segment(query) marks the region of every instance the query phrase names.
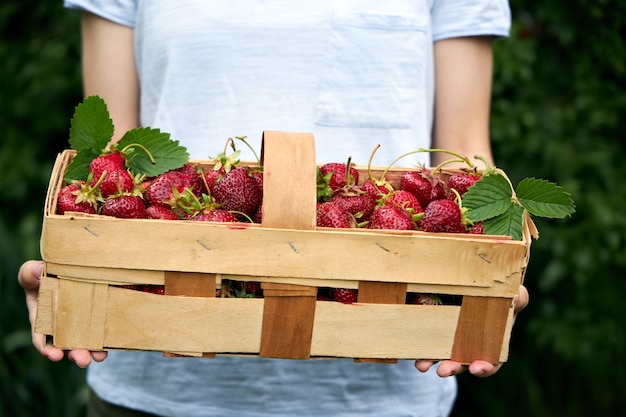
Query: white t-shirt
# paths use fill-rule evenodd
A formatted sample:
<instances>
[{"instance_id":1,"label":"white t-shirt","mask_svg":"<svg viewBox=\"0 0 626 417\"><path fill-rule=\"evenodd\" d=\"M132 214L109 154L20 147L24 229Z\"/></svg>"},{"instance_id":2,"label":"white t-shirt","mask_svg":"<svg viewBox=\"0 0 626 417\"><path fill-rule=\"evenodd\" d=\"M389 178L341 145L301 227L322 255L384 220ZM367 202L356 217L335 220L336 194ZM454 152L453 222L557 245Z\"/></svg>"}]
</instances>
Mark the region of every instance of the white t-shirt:
<instances>
[{"instance_id":1,"label":"white t-shirt","mask_svg":"<svg viewBox=\"0 0 626 417\"><path fill-rule=\"evenodd\" d=\"M141 95L141 124L165 130L187 147L194 158L207 158L221 152L227 137L246 136L257 150L263 130L302 131L315 134L317 162L344 161L350 156L356 164L366 164L375 145L381 144L373 163L384 166L404 152L430 146L434 92L433 41L451 37L478 35L506 36L510 28L510 12L507 0L324 0L305 2L290 0L142 0L64 0L66 7L86 10L120 24L135 27L135 44ZM88 383L100 396L109 402L166 416L397 416L439 416L448 414L455 396L455 380L438 378L433 371L423 375L414 369L412 360L393 365L354 363L350 360L326 361L300 361L229 357L210 359L164 358L158 353L111 353L107 360L89 367ZM419 160L413 156L403 163L414 164ZM244 161L252 158L242 146ZM428 157L422 153L419 161L427 163Z\"/></svg>"}]
</instances>

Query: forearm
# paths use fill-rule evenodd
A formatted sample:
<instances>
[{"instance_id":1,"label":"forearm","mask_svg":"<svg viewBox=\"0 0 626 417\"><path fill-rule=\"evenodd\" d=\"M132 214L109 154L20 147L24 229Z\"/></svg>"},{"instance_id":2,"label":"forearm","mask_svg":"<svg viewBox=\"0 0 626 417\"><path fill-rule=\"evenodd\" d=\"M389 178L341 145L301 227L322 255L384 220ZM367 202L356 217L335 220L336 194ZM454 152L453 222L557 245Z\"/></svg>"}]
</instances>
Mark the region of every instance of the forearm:
<instances>
[{"instance_id":1,"label":"forearm","mask_svg":"<svg viewBox=\"0 0 626 417\"><path fill-rule=\"evenodd\" d=\"M133 28L123 26L86 12L82 16L82 59L84 92L85 96L98 95L104 99L115 127L114 141L118 141L126 131L139 126L139 88L134 54L133 39Z\"/></svg>"},{"instance_id":2,"label":"forearm","mask_svg":"<svg viewBox=\"0 0 626 417\"><path fill-rule=\"evenodd\" d=\"M493 60L490 37L466 37L442 40L435 43L435 110L432 147L452 150L466 155L473 161L474 155L480 155L492 162L489 127ZM432 166L451 158L444 154L432 154Z\"/></svg>"}]
</instances>

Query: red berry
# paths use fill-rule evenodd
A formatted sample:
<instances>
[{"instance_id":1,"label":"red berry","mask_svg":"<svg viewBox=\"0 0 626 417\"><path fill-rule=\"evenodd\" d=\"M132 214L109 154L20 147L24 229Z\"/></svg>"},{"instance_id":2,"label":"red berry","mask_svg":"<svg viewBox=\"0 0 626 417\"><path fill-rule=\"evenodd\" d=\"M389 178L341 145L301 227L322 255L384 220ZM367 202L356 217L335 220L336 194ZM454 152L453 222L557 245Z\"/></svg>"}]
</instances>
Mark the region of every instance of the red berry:
<instances>
[{"instance_id":1,"label":"red berry","mask_svg":"<svg viewBox=\"0 0 626 417\"><path fill-rule=\"evenodd\" d=\"M234 211L241 212L250 217L254 216L261 202L262 197L261 192L257 184L257 180L250 174L246 168L235 168L226 174L215 186L212 194L217 202L221 205L221 208L227 211Z\"/></svg>"},{"instance_id":2,"label":"red berry","mask_svg":"<svg viewBox=\"0 0 626 417\"><path fill-rule=\"evenodd\" d=\"M471 187L477 181L481 178L479 176L463 172L456 172L450 176L447 182L448 188L455 189L462 197L469 187Z\"/></svg>"},{"instance_id":3,"label":"red berry","mask_svg":"<svg viewBox=\"0 0 626 417\"><path fill-rule=\"evenodd\" d=\"M142 199L138 196L126 195L121 195L107 199L102 207L101 214L118 218L134 219L132 218L145 218L147 217L145 205Z\"/></svg>"},{"instance_id":4,"label":"red berry","mask_svg":"<svg viewBox=\"0 0 626 417\"><path fill-rule=\"evenodd\" d=\"M332 296L334 301L337 301L346 304L351 304L357 302L358 294L358 290L354 289L342 288L337 288L332 291Z\"/></svg>"},{"instance_id":5,"label":"red berry","mask_svg":"<svg viewBox=\"0 0 626 417\"><path fill-rule=\"evenodd\" d=\"M356 227L354 217L343 208L331 201L317 204L316 223L317 227L347 228Z\"/></svg>"},{"instance_id":6,"label":"red berry","mask_svg":"<svg viewBox=\"0 0 626 417\"><path fill-rule=\"evenodd\" d=\"M104 171L112 172L118 169L123 169L125 165L125 160L123 156L118 152L114 152L99 156L95 158L91 161L89 169L93 176L94 181L98 181Z\"/></svg>"},{"instance_id":7,"label":"red berry","mask_svg":"<svg viewBox=\"0 0 626 417\"><path fill-rule=\"evenodd\" d=\"M395 205L381 205L375 209L370 219L369 226L367 226L371 229L405 230L415 230L415 223L407 213Z\"/></svg>"},{"instance_id":8,"label":"red berry","mask_svg":"<svg viewBox=\"0 0 626 417\"><path fill-rule=\"evenodd\" d=\"M150 206L146 208L146 212L147 218L153 219L168 220L179 220L179 217L173 212L169 209L165 207L161 206Z\"/></svg>"},{"instance_id":9,"label":"red berry","mask_svg":"<svg viewBox=\"0 0 626 417\"><path fill-rule=\"evenodd\" d=\"M199 221L222 222L236 222L238 221L235 215L228 211L220 209L205 209L190 219L193 221Z\"/></svg>"},{"instance_id":10,"label":"red berry","mask_svg":"<svg viewBox=\"0 0 626 417\"><path fill-rule=\"evenodd\" d=\"M415 171L408 171L401 176L399 189L408 191L414 195L419 201L422 208L426 208L431 201L443 198L445 197L445 190L437 177L431 177L428 171L424 170L419 172Z\"/></svg>"},{"instance_id":11,"label":"red berry","mask_svg":"<svg viewBox=\"0 0 626 417\"><path fill-rule=\"evenodd\" d=\"M192 184L189 176L177 171L170 171L160 175L155 179L146 187L145 198L149 205L156 205L170 208L173 200L173 189L182 194L186 188L190 188Z\"/></svg>"},{"instance_id":12,"label":"red berry","mask_svg":"<svg viewBox=\"0 0 626 417\"><path fill-rule=\"evenodd\" d=\"M430 232L465 233L466 231L462 223L462 215L459 207L456 202L448 199L440 199L432 202L426 207L423 217L419 223L419 226L423 231Z\"/></svg>"},{"instance_id":13,"label":"red berry","mask_svg":"<svg viewBox=\"0 0 626 417\"><path fill-rule=\"evenodd\" d=\"M97 212L96 208L97 206L96 200L94 194L94 190L82 181L76 181L61 188L58 195L57 202L57 214L63 214L66 212L81 212L91 214L96 214Z\"/></svg>"},{"instance_id":14,"label":"red berry","mask_svg":"<svg viewBox=\"0 0 626 417\"><path fill-rule=\"evenodd\" d=\"M134 180L128 170L122 168L118 168L112 171L108 171L105 177L98 187L103 198L106 198L113 195L127 193L131 193L134 189L135 185ZM93 177L90 185L94 186L97 182L99 178Z\"/></svg>"},{"instance_id":15,"label":"red berry","mask_svg":"<svg viewBox=\"0 0 626 417\"><path fill-rule=\"evenodd\" d=\"M410 215L418 214L424 212L418 200L414 195L407 191L403 190L397 190L390 193L386 199L384 204L393 204L405 211Z\"/></svg>"}]
</instances>

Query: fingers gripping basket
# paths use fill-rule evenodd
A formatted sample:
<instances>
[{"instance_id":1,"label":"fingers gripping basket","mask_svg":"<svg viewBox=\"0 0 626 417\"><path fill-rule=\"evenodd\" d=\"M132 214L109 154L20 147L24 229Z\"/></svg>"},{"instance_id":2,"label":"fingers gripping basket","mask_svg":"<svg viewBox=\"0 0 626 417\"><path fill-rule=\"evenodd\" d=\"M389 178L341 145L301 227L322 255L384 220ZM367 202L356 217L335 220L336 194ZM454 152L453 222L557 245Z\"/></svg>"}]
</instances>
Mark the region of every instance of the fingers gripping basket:
<instances>
[{"instance_id":1,"label":"fingers gripping basket","mask_svg":"<svg viewBox=\"0 0 626 417\"><path fill-rule=\"evenodd\" d=\"M526 221L523 241L512 241L504 237L347 229L315 228L316 201L315 144L311 134L265 131L262 152L264 171L263 221L261 225L149 220L124 220L102 216L56 215L56 196L62 184L63 175L74 154L66 150L57 159L48 190L40 249L47 266L41 281L36 331L49 336L49 341L59 348L85 348L95 350L149 350L196 356L231 354L294 359L333 358L347 357L362 360L391 361L398 359L453 359L465 364L480 358L494 363L506 361L513 318L513 303L528 263L532 223ZM218 298L215 291L224 279L262 282L263 298ZM462 300L458 305L405 305L407 291L453 295ZM358 288L358 303L350 304L316 300L319 287ZM164 295L135 291L119 286L131 284L165 285ZM390 180L401 171L393 169L387 175Z\"/></svg>"}]
</instances>

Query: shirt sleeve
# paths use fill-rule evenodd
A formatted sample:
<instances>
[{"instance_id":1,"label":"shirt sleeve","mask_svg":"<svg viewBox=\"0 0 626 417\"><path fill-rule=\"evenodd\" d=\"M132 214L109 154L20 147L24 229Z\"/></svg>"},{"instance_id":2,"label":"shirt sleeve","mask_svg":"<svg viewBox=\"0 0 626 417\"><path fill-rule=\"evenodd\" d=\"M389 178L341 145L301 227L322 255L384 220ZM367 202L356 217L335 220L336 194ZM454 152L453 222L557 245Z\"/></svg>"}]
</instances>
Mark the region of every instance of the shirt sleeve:
<instances>
[{"instance_id":1,"label":"shirt sleeve","mask_svg":"<svg viewBox=\"0 0 626 417\"><path fill-rule=\"evenodd\" d=\"M434 41L450 38L468 36L491 36L504 37L509 35L511 24L511 11L507 0L435 0L432 6L431 12Z\"/></svg>"},{"instance_id":2,"label":"shirt sleeve","mask_svg":"<svg viewBox=\"0 0 626 417\"><path fill-rule=\"evenodd\" d=\"M106 19L125 26L134 27L135 23L137 7L137 0L64 0L63 4L65 8L80 10L89 12Z\"/></svg>"}]
</instances>

